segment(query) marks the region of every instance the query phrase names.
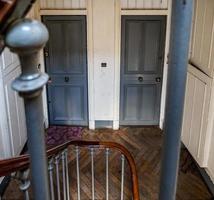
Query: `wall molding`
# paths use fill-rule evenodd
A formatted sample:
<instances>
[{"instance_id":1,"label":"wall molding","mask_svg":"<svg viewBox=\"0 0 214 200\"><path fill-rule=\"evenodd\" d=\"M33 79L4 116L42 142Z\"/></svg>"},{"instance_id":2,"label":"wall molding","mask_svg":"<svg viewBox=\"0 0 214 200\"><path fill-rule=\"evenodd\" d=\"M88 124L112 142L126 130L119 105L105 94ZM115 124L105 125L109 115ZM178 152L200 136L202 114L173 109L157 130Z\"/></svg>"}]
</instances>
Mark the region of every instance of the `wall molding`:
<instances>
[{"instance_id":1,"label":"wall molding","mask_svg":"<svg viewBox=\"0 0 214 200\"><path fill-rule=\"evenodd\" d=\"M161 99L160 116L159 122L159 126L162 130L164 126L165 116L166 98L167 89L167 85L168 67L168 57L170 42L171 23L171 10L172 0L169 0L168 4L167 19L166 30L165 53L164 59L163 74L162 88Z\"/></svg>"},{"instance_id":2,"label":"wall molding","mask_svg":"<svg viewBox=\"0 0 214 200\"><path fill-rule=\"evenodd\" d=\"M169 11L168 13L168 10L139 10L141 9L137 10L133 10L129 9L130 10L123 10L122 8L121 13L121 15L168 15Z\"/></svg>"},{"instance_id":3,"label":"wall molding","mask_svg":"<svg viewBox=\"0 0 214 200\"><path fill-rule=\"evenodd\" d=\"M88 106L89 124L89 129L95 130L94 108L94 86L94 72L93 51L93 15L92 4L92 0L88 0L87 3L87 48L88 72Z\"/></svg>"},{"instance_id":4,"label":"wall molding","mask_svg":"<svg viewBox=\"0 0 214 200\"><path fill-rule=\"evenodd\" d=\"M47 9L43 10L40 10L40 15L87 15L87 10L83 9L75 9L69 10L49 9L45 10Z\"/></svg>"}]
</instances>

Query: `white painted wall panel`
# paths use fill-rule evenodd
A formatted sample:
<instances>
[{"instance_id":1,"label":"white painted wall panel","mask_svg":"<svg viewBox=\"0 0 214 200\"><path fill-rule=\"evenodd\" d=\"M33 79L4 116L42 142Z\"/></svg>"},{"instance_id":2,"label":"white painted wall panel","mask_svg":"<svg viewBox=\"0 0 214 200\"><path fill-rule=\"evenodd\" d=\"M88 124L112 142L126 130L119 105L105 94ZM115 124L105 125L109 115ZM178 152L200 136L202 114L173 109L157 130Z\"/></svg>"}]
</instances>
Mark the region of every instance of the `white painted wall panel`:
<instances>
[{"instance_id":1,"label":"white painted wall panel","mask_svg":"<svg viewBox=\"0 0 214 200\"><path fill-rule=\"evenodd\" d=\"M1 95L0 102L0 113L1 111L0 118L0 151L1 151L0 155L0 159L8 157L12 156L11 155L11 148L9 134L9 129L7 121L7 116L6 105L4 95L4 90L3 81L1 77L0 78L0 97Z\"/></svg>"},{"instance_id":2,"label":"white painted wall panel","mask_svg":"<svg viewBox=\"0 0 214 200\"><path fill-rule=\"evenodd\" d=\"M213 130L212 134L213 133L211 138L211 142L209 156L208 162L207 171L211 178L214 184L214 126L212 130Z\"/></svg>"},{"instance_id":3,"label":"white painted wall panel","mask_svg":"<svg viewBox=\"0 0 214 200\"><path fill-rule=\"evenodd\" d=\"M25 120L24 109L23 100L19 97L17 92L13 91L11 87L11 84L15 77L17 77L20 73L21 72L19 67L12 72L4 78L4 87L6 100L7 114L9 128L10 138L11 148L12 154L13 156L18 155L21 151L26 141L26 135Z\"/></svg>"},{"instance_id":4,"label":"white painted wall panel","mask_svg":"<svg viewBox=\"0 0 214 200\"><path fill-rule=\"evenodd\" d=\"M125 9L128 8L128 0L121 0L121 8ZM136 0L138 1L140 0Z\"/></svg>"},{"instance_id":5,"label":"white painted wall panel","mask_svg":"<svg viewBox=\"0 0 214 200\"><path fill-rule=\"evenodd\" d=\"M93 53L94 75L94 92L95 120L113 120L114 88L114 76L115 42L115 0L107 0L103 1L97 0L92 0L93 20ZM101 63L107 63L107 67L101 67Z\"/></svg>"},{"instance_id":6,"label":"white painted wall panel","mask_svg":"<svg viewBox=\"0 0 214 200\"><path fill-rule=\"evenodd\" d=\"M143 8L144 6L144 1L142 0L136 0L136 7L139 8ZM123 8L123 7L122 6L122 8Z\"/></svg>"},{"instance_id":7,"label":"white painted wall panel","mask_svg":"<svg viewBox=\"0 0 214 200\"><path fill-rule=\"evenodd\" d=\"M213 58L214 54L214 1L212 0L196 0L195 3L195 10L193 28L193 35L192 40L191 55L190 59L192 63L198 67L208 75L208 76L213 77L214 73L214 62Z\"/></svg>"},{"instance_id":8,"label":"white painted wall panel","mask_svg":"<svg viewBox=\"0 0 214 200\"><path fill-rule=\"evenodd\" d=\"M121 0L121 5L122 9L167 9L168 7L168 0Z\"/></svg>"},{"instance_id":9,"label":"white painted wall panel","mask_svg":"<svg viewBox=\"0 0 214 200\"><path fill-rule=\"evenodd\" d=\"M14 54L10 52L8 48L5 48L4 52L1 56L2 64L2 76L5 76L16 68L19 64L18 58L17 55Z\"/></svg>"},{"instance_id":10,"label":"white painted wall panel","mask_svg":"<svg viewBox=\"0 0 214 200\"><path fill-rule=\"evenodd\" d=\"M17 93L11 89L11 83L13 79L17 77L20 73L20 67L18 59L16 55L12 53L6 48L0 57L0 97L1 95L0 102L0 108L1 112L0 119L0 142L4 145L0 147L3 148L2 155L4 157L14 156L19 154L23 147L27 139L26 134L25 120L23 100L19 97Z\"/></svg>"},{"instance_id":11,"label":"white painted wall panel","mask_svg":"<svg viewBox=\"0 0 214 200\"><path fill-rule=\"evenodd\" d=\"M183 122L182 131L182 140L185 145L188 149L192 155L201 167L205 167L205 152L206 144L205 144L207 137L207 130L209 111L211 92L211 85L212 79L207 76L200 71L190 65L189 66L188 71L186 91Z\"/></svg>"},{"instance_id":12,"label":"white painted wall panel","mask_svg":"<svg viewBox=\"0 0 214 200\"><path fill-rule=\"evenodd\" d=\"M40 0L40 8L43 9L86 9L86 1L88 0Z\"/></svg>"}]
</instances>

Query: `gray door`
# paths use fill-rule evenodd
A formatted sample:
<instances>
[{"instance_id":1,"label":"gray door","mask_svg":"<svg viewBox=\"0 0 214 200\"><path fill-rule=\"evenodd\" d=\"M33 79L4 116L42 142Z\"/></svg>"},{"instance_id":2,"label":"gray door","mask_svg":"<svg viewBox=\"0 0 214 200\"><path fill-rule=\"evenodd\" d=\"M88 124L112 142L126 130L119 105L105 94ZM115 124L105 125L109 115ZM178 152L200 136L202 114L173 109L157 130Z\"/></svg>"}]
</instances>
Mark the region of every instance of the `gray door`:
<instances>
[{"instance_id":1,"label":"gray door","mask_svg":"<svg viewBox=\"0 0 214 200\"><path fill-rule=\"evenodd\" d=\"M121 83L120 118L120 125L158 125L159 121L160 104L162 80L162 74L164 53L165 33L165 22L166 20L164 16L122 16L122 35L121 70Z\"/></svg>"},{"instance_id":2,"label":"gray door","mask_svg":"<svg viewBox=\"0 0 214 200\"><path fill-rule=\"evenodd\" d=\"M85 16L44 16L43 20L49 30L50 38L45 50L46 70L50 76L50 80L48 86L48 102L49 118L50 124L73 125L88 125L87 92L87 67L86 44L86 20Z\"/></svg>"}]
</instances>

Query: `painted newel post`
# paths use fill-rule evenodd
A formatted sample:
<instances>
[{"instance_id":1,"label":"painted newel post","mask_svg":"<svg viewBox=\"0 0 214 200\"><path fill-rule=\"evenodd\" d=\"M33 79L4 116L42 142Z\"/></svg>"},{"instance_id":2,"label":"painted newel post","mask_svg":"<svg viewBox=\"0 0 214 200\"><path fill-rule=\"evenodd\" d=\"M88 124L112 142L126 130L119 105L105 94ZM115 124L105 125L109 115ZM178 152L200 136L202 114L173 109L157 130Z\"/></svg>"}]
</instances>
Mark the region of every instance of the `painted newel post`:
<instances>
[{"instance_id":1,"label":"painted newel post","mask_svg":"<svg viewBox=\"0 0 214 200\"><path fill-rule=\"evenodd\" d=\"M19 93L20 96L24 98L25 109L27 129L28 141L28 147L30 155L33 193L35 200L49 200L49 189L48 184L46 152L45 146L44 133L43 107L42 102L42 91L44 87L48 80L48 75L40 72L38 68L39 64L39 52L44 46L48 40L49 35L47 30L45 26L40 22L35 20L26 19L22 19L17 22L11 26L6 35L5 42L12 52L18 54L21 65L22 72L20 76L14 80L12 84L12 88Z\"/></svg>"}]
</instances>

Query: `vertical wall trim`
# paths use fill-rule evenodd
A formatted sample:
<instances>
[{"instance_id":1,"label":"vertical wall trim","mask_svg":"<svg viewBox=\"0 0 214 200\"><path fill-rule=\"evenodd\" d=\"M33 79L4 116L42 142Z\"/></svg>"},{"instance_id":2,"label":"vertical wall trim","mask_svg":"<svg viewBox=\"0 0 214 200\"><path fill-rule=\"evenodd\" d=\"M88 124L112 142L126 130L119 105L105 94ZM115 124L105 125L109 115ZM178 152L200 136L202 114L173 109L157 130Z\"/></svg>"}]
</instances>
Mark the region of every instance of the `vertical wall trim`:
<instances>
[{"instance_id":1,"label":"vertical wall trim","mask_svg":"<svg viewBox=\"0 0 214 200\"><path fill-rule=\"evenodd\" d=\"M172 0L169 0L168 3L168 10L167 21L166 32L165 49L165 56L164 60L163 75L162 89L161 98L161 104L160 117L159 126L162 130L163 129L164 123L165 112L166 98L167 83L168 69L168 62L169 44L170 37L171 23L171 14Z\"/></svg>"},{"instance_id":2,"label":"vertical wall trim","mask_svg":"<svg viewBox=\"0 0 214 200\"><path fill-rule=\"evenodd\" d=\"M120 46L121 42L121 5L121 1L115 0L115 63L114 82L114 109L114 113L113 128L114 130L118 130L119 128L119 121L120 95L120 64L121 50Z\"/></svg>"},{"instance_id":3,"label":"vertical wall trim","mask_svg":"<svg viewBox=\"0 0 214 200\"><path fill-rule=\"evenodd\" d=\"M214 109L214 82L212 79L211 86L212 90L211 88L210 106L208 116L208 117L207 121L208 119L207 129L206 138L204 144L205 144L204 151L204 166L207 167L208 167L209 157L210 156L212 136L214 128L214 111L213 113Z\"/></svg>"},{"instance_id":4,"label":"vertical wall trim","mask_svg":"<svg viewBox=\"0 0 214 200\"><path fill-rule=\"evenodd\" d=\"M48 109L47 94L47 89L48 88L44 87L42 93L43 110L44 122L45 129L46 128L50 127L49 126L49 120ZM41 50L40 53L40 67L41 67L40 69L43 74L45 71L45 60L43 50ZM37 12L39 13L37 17L39 18L36 18L40 21L42 21L42 17L40 11Z\"/></svg>"},{"instance_id":5,"label":"vertical wall trim","mask_svg":"<svg viewBox=\"0 0 214 200\"><path fill-rule=\"evenodd\" d=\"M1 112L0 119L0 134L1 132L2 136L0 136L2 140L4 152L3 151L4 157L8 157L12 156L11 142L10 139L9 124L5 122L8 122L7 115L6 107L5 94L4 96L5 93L3 85L4 85L3 80L0 76L0 92L1 96L0 101L0 108Z\"/></svg>"},{"instance_id":6,"label":"vertical wall trim","mask_svg":"<svg viewBox=\"0 0 214 200\"><path fill-rule=\"evenodd\" d=\"M94 71L93 54L94 54L93 49L93 15L92 0L88 0L87 3L87 43L88 69L88 105L89 123L89 129L95 129L94 109L94 96L95 92L94 87Z\"/></svg>"}]
</instances>

